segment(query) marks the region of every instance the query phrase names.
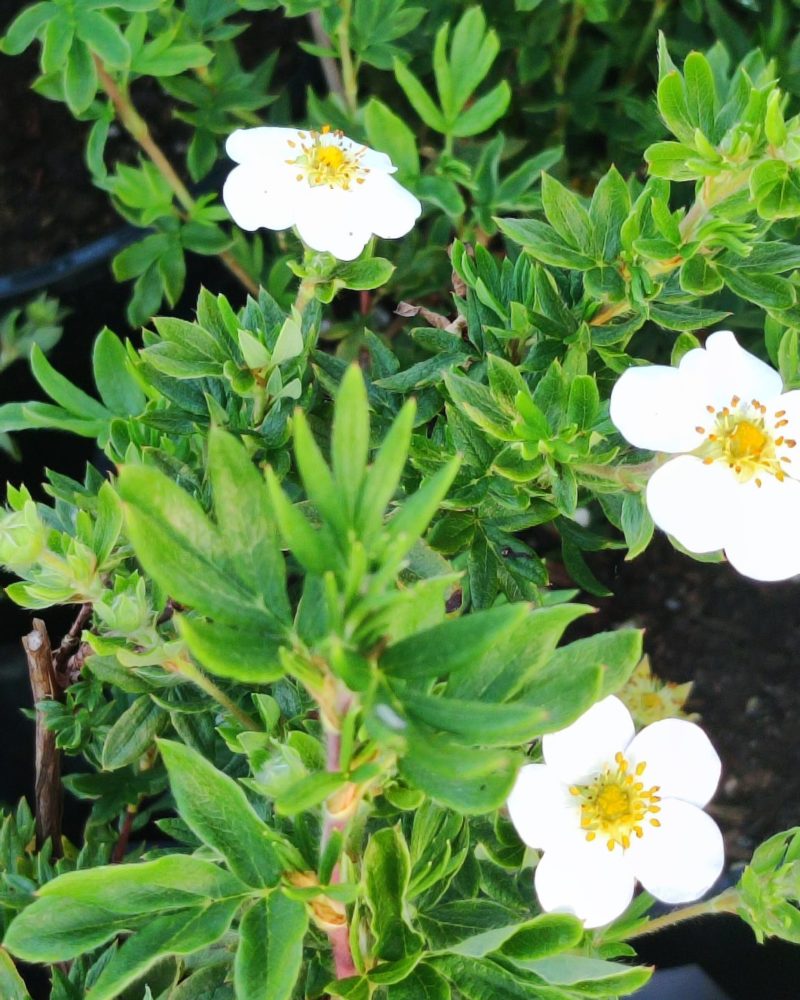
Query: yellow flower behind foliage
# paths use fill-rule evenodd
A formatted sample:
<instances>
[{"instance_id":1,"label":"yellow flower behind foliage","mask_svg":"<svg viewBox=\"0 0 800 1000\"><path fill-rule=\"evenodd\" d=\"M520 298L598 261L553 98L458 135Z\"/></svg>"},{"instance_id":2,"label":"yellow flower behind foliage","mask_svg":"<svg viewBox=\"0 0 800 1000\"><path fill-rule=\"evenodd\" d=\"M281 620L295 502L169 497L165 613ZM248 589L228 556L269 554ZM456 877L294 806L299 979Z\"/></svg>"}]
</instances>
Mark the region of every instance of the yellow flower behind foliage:
<instances>
[{"instance_id":1,"label":"yellow flower behind foliage","mask_svg":"<svg viewBox=\"0 0 800 1000\"><path fill-rule=\"evenodd\" d=\"M700 718L699 714L685 712L684 707L692 692L693 682L678 683L663 681L652 673L649 657L644 655L626 684L617 694L631 712L637 727L644 727L662 719L679 718L696 721Z\"/></svg>"}]
</instances>

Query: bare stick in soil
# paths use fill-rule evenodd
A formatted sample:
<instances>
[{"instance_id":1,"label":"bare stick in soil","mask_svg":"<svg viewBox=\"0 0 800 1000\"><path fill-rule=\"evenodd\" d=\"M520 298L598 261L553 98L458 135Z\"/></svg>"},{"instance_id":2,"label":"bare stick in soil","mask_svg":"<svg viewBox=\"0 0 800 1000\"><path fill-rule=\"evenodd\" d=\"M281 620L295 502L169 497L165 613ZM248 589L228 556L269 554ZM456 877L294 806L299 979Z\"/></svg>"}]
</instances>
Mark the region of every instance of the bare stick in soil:
<instances>
[{"instance_id":1,"label":"bare stick in soil","mask_svg":"<svg viewBox=\"0 0 800 1000\"><path fill-rule=\"evenodd\" d=\"M44 714L37 710L35 730L35 806L37 847L41 848L47 839L51 839L54 855L59 856L61 852L61 824L63 800L63 791L60 774L60 751L56 748L55 735L45 727ZM51 646L45 623L40 619L33 619L33 630L21 639L27 661L31 686L35 705L45 700L60 700L63 696L55 676Z\"/></svg>"}]
</instances>

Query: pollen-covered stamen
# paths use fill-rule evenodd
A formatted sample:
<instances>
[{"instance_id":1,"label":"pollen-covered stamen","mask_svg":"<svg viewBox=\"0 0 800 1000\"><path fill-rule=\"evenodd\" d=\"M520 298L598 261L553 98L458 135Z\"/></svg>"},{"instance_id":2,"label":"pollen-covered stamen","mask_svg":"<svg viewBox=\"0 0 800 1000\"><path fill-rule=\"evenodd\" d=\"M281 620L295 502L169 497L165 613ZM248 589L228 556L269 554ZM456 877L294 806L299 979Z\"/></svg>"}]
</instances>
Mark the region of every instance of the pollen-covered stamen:
<instances>
[{"instance_id":1,"label":"pollen-covered stamen","mask_svg":"<svg viewBox=\"0 0 800 1000\"><path fill-rule=\"evenodd\" d=\"M661 824L653 817L660 812L659 786L655 785L647 789L641 779L646 769L646 763L640 762L631 770L630 763L621 752L615 755L616 768L608 764L592 784L585 786L571 786L570 793L581 798L581 825L587 841L593 841L599 836L606 838L606 846L610 852L617 844L624 850L630 846L632 837L640 838L644 836L647 824L655 827Z\"/></svg>"},{"instance_id":2,"label":"pollen-covered stamen","mask_svg":"<svg viewBox=\"0 0 800 1000\"><path fill-rule=\"evenodd\" d=\"M311 187L324 186L349 190L353 183L362 183L369 170L361 165L361 161L366 151L366 146L356 150L351 149L342 132L338 130L333 131L326 125L319 131L313 130L308 133L297 132L298 136L302 141L300 145L301 154L285 161L290 165L302 168L304 172L297 175L299 181L306 180ZM297 144L290 139L287 143L294 152Z\"/></svg>"},{"instance_id":3,"label":"pollen-covered stamen","mask_svg":"<svg viewBox=\"0 0 800 1000\"><path fill-rule=\"evenodd\" d=\"M784 459L777 455L776 449L782 446L793 447L780 432L789 423L783 410L776 412L771 426L767 407L755 398L748 402L742 402L739 396L733 395L729 404L718 409L709 404L705 410L715 415L715 423L708 433L701 426L694 429L705 436L705 441L695 452L707 465L717 461L725 463L734 473L740 482L754 481L757 488L762 485L764 475L771 475L781 482L786 476L781 464Z\"/></svg>"}]
</instances>

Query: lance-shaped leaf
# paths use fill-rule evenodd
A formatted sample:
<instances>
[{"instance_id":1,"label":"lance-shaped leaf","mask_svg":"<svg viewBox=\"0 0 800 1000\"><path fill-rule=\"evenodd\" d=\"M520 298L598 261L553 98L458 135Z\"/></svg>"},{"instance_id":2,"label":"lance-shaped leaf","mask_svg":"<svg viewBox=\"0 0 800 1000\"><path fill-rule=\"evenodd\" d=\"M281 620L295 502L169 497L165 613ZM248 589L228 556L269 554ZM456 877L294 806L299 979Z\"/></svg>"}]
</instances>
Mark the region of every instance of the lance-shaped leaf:
<instances>
[{"instance_id":1,"label":"lance-shaped leaf","mask_svg":"<svg viewBox=\"0 0 800 1000\"><path fill-rule=\"evenodd\" d=\"M263 899L259 899L246 913L239 927L239 943L234 964L234 981L237 996L249 1000L290 1000L302 965L304 939L308 925L308 918L305 904L287 897L278 890Z\"/></svg>"},{"instance_id":2,"label":"lance-shaped leaf","mask_svg":"<svg viewBox=\"0 0 800 1000\"><path fill-rule=\"evenodd\" d=\"M365 896L372 914L371 929L376 941L374 954L386 961L396 961L420 951L423 943L421 936L412 929L406 917L407 905L406 897L409 885L411 865L408 847L399 827L390 827L378 831L369 838L363 862Z\"/></svg>"},{"instance_id":3,"label":"lance-shaped leaf","mask_svg":"<svg viewBox=\"0 0 800 1000\"><path fill-rule=\"evenodd\" d=\"M222 855L233 873L249 885L261 887L275 885L281 875L282 865L270 838L270 830L257 815L239 785L231 778L219 771L197 751L177 742L160 740L159 747L169 775L171 788L181 817L198 837Z\"/></svg>"}]
</instances>

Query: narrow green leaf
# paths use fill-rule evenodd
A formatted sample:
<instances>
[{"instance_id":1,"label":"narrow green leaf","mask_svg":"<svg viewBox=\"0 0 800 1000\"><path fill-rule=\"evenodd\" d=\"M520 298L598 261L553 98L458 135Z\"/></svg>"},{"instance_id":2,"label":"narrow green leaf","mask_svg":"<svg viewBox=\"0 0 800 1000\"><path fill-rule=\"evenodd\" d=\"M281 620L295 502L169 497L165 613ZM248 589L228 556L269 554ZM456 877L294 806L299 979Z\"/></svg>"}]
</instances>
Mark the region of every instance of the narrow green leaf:
<instances>
[{"instance_id":1,"label":"narrow green leaf","mask_svg":"<svg viewBox=\"0 0 800 1000\"><path fill-rule=\"evenodd\" d=\"M211 945L227 932L240 905L240 901L236 899L215 902L205 906L154 917L142 926L138 932L126 940L103 969L96 981L86 994L86 1000L111 1000L165 956L190 954Z\"/></svg>"},{"instance_id":2,"label":"narrow green leaf","mask_svg":"<svg viewBox=\"0 0 800 1000\"><path fill-rule=\"evenodd\" d=\"M112 771L137 762L151 747L156 736L164 726L167 716L163 709L154 703L149 695L142 695L133 702L117 720L108 732L103 745L102 758L103 770Z\"/></svg>"},{"instance_id":3,"label":"narrow green leaf","mask_svg":"<svg viewBox=\"0 0 800 1000\"><path fill-rule=\"evenodd\" d=\"M574 249L584 253L588 252L593 254L595 243L593 226L588 214L577 195L570 191L547 173L543 173L541 186L543 208L548 221L565 242Z\"/></svg>"},{"instance_id":4,"label":"narrow green leaf","mask_svg":"<svg viewBox=\"0 0 800 1000\"><path fill-rule=\"evenodd\" d=\"M279 679L286 673L279 656L280 640L276 635L265 630L245 629L181 615L175 619L181 636L186 642L192 654L202 666L215 675L239 681L246 684L267 684Z\"/></svg>"},{"instance_id":5,"label":"narrow green leaf","mask_svg":"<svg viewBox=\"0 0 800 1000\"><path fill-rule=\"evenodd\" d=\"M449 620L404 639L385 650L380 661L381 669L390 675L406 680L444 676L471 666L495 643L501 640L532 612L529 604L502 605L502 606Z\"/></svg>"},{"instance_id":6,"label":"narrow green leaf","mask_svg":"<svg viewBox=\"0 0 800 1000\"><path fill-rule=\"evenodd\" d=\"M100 333L95 341L93 351L93 369L95 382L102 400L106 407L114 413L123 416L138 416L145 407L145 395L129 369L129 361L123 342L106 326Z\"/></svg>"},{"instance_id":7,"label":"narrow green leaf","mask_svg":"<svg viewBox=\"0 0 800 1000\"><path fill-rule=\"evenodd\" d=\"M0 948L0 995L6 1000L32 1000L23 980L17 971L12 959L4 949Z\"/></svg>"},{"instance_id":8,"label":"narrow green leaf","mask_svg":"<svg viewBox=\"0 0 800 1000\"><path fill-rule=\"evenodd\" d=\"M368 538L382 526L386 508L399 486L402 473L406 463L416 412L416 404L413 398L406 401L383 440L366 475L356 514L356 528L360 537Z\"/></svg>"},{"instance_id":9,"label":"narrow green leaf","mask_svg":"<svg viewBox=\"0 0 800 1000\"><path fill-rule=\"evenodd\" d=\"M365 472L369 445L369 408L365 383L361 369L356 365L351 365L345 373L336 396L331 443L333 473L340 496L344 497L347 514L351 521L354 515Z\"/></svg>"},{"instance_id":10,"label":"narrow green leaf","mask_svg":"<svg viewBox=\"0 0 800 1000\"><path fill-rule=\"evenodd\" d=\"M47 0L47 2L39 2L23 9L9 26L2 40L2 51L11 56L20 54L29 46L56 12L57 8L55 4Z\"/></svg>"},{"instance_id":11,"label":"narrow green leaf","mask_svg":"<svg viewBox=\"0 0 800 1000\"><path fill-rule=\"evenodd\" d=\"M94 99L98 86L97 70L91 54L84 43L76 40L72 42L66 57L66 63L64 67L64 95L70 111L75 115L79 115L86 111ZM49 27L57 22L51 21Z\"/></svg>"},{"instance_id":12,"label":"narrow green leaf","mask_svg":"<svg viewBox=\"0 0 800 1000\"><path fill-rule=\"evenodd\" d=\"M108 420L112 416L104 406L75 386L53 368L38 344L33 344L30 357L32 371L38 383L49 396L73 415L86 419Z\"/></svg>"},{"instance_id":13,"label":"narrow green leaf","mask_svg":"<svg viewBox=\"0 0 800 1000\"><path fill-rule=\"evenodd\" d=\"M307 909L303 903L290 899L278 890L259 900L245 913L239 928L239 940L234 967L234 980L236 995L244 1000L290 1000L302 965L304 939L308 925Z\"/></svg>"},{"instance_id":14,"label":"narrow green leaf","mask_svg":"<svg viewBox=\"0 0 800 1000\"><path fill-rule=\"evenodd\" d=\"M420 81L398 58L394 60L394 72L398 83L412 106L424 123L440 133L445 133L447 129L444 117L433 101Z\"/></svg>"},{"instance_id":15,"label":"narrow green leaf","mask_svg":"<svg viewBox=\"0 0 800 1000\"><path fill-rule=\"evenodd\" d=\"M363 864L365 897L373 916L371 927L376 940L375 954L385 961L396 961L421 950L423 940L411 928L405 917L411 868L408 846L398 826L383 828L370 836L364 855Z\"/></svg>"}]
</instances>

